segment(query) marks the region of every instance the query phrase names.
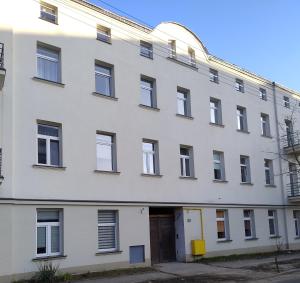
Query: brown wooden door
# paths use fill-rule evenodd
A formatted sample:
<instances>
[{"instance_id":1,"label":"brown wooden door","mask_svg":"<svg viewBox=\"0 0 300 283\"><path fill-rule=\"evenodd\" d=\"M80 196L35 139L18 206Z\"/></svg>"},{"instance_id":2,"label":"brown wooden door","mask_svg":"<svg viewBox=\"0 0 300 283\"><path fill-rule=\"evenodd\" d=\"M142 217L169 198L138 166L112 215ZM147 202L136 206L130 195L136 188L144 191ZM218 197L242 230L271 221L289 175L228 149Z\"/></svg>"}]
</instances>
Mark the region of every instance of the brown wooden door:
<instances>
[{"instance_id":1,"label":"brown wooden door","mask_svg":"<svg viewBox=\"0 0 300 283\"><path fill-rule=\"evenodd\" d=\"M163 262L174 261L176 258L175 245L175 234L174 219L173 215L157 215L153 216L150 216L150 235L151 255L151 259L152 263L156 263Z\"/></svg>"}]
</instances>

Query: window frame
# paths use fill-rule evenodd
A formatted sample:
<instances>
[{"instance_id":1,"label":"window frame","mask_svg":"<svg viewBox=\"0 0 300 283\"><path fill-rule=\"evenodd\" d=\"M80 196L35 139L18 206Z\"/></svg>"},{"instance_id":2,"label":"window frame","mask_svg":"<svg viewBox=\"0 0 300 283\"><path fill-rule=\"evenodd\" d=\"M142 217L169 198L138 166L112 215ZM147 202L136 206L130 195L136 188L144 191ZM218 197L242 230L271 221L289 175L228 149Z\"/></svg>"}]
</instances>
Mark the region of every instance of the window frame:
<instances>
[{"instance_id":1,"label":"window frame","mask_svg":"<svg viewBox=\"0 0 300 283\"><path fill-rule=\"evenodd\" d=\"M95 93L108 97L116 98L115 97L114 76L114 66L112 65L101 61L95 60L94 67L94 71L95 89ZM97 76L108 79L109 89L109 95L106 94L99 91L99 89L97 89ZM108 70L110 73L110 75L108 75L99 71L96 71L96 67L99 67Z\"/></svg>"},{"instance_id":2,"label":"window frame","mask_svg":"<svg viewBox=\"0 0 300 283\"><path fill-rule=\"evenodd\" d=\"M143 75L141 75L140 78L140 105L145 106L151 108L157 109L157 100L156 83L156 79ZM143 103L143 90L145 90L149 92L150 97L150 105ZM150 87L145 86L141 83L143 82L151 84L150 85Z\"/></svg>"},{"instance_id":3,"label":"window frame","mask_svg":"<svg viewBox=\"0 0 300 283\"><path fill-rule=\"evenodd\" d=\"M180 177L187 178L193 178L195 177L194 166L193 147L191 146L184 145L180 145L179 151L180 161ZM186 160L188 160L190 174L188 176L187 171L186 164ZM188 151L188 155L182 154L181 151L182 149L186 149Z\"/></svg>"},{"instance_id":4,"label":"window frame","mask_svg":"<svg viewBox=\"0 0 300 283\"><path fill-rule=\"evenodd\" d=\"M190 47L188 48L189 62L188 60L189 64L193 67L196 67L197 62L196 61L196 54L194 49Z\"/></svg>"},{"instance_id":5,"label":"window frame","mask_svg":"<svg viewBox=\"0 0 300 283\"><path fill-rule=\"evenodd\" d=\"M38 208L37 210L36 208L36 234L35 232L36 238L36 247L35 254L37 258L42 257L46 257L59 256L63 254L63 209L45 209L47 208L43 209ZM59 216L59 221L57 222L38 222L38 212L41 211L57 211ZM46 230L46 253L38 253L37 249L38 237L38 228L45 228ZM52 245L51 240L52 238L51 233L51 228L54 227L59 227L59 245L60 251L55 253L51 252Z\"/></svg>"},{"instance_id":6,"label":"window frame","mask_svg":"<svg viewBox=\"0 0 300 283\"><path fill-rule=\"evenodd\" d=\"M290 98L287 96L283 96L284 107L290 109Z\"/></svg>"},{"instance_id":7,"label":"window frame","mask_svg":"<svg viewBox=\"0 0 300 283\"><path fill-rule=\"evenodd\" d=\"M176 40L174 40L170 39L169 41L168 39L168 47L169 53L169 57L175 59L177 58L176 44Z\"/></svg>"},{"instance_id":8,"label":"window frame","mask_svg":"<svg viewBox=\"0 0 300 283\"><path fill-rule=\"evenodd\" d=\"M266 89L261 87L260 89L259 87L259 96L261 100L267 101L267 93Z\"/></svg>"},{"instance_id":9,"label":"window frame","mask_svg":"<svg viewBox=\"0 0 300 283\"><path fill-rule=\"evenodd\" d=\"M98 244L97 249L99 253L111 252L118 251L119 249L119 245L120 241L119 236L119 212L118 210L110 209L98 209L97 214L97 232L98 234L97 239ZM99 227L112 227L112 226L116 228L114 229L115 235L115 246L114 248L106 249L100 249L99 246ZM113 212L115 215L115 222L113 223L99 223L99 213L102 212L108 212L106 211Z\"/></svg>"},{"instance_id":10,"label":"window frame","mask_svg":"<svg viewBox=\"0 0 300 283\"><path fill-rule=\"evenodd\" d=\"M243 212L244 231L244 235L246 240L249 239L254 239L256 238L255 221L254 210L252 209L244 209ZM249 221L250 225L250 227L251 235L249 236L246 235L246 224L245 226L246 221ZM248 211L249 211L249 216L245 216L245 212Z\"/></svg>"},{"instance_id":11,"label":"window frame","mask_svg":"<svg viewBox=\"0 0 300 283\"><path fill-rule=\"evenodd\" d=\"M269 236L272 237L278 237L279 235L278 219L277 210L268 210L267 213L268 222L269 226ZM271 231L271 227L270 226L272 222L274 232L272 235ZM271 215L270 216L270 211L273 214Z\"/></svg>"},{"instance_id":12,"label":"window frame","mask_svg":"<svg viewBox=\"0 0 300 283\"><path fill-rule=\"evenodd\" d=\"M222 125L222 111L221 100L216 98L210 97L210 123L218 125ZM212 117L213 117L215 121L212 121ZM214 104L213 106L211 105Z\"/></svg>"},{"instance_id":13,"label":"window frame","mask_svg":"<svg viewBox=\"0 0 300 283\"><path fill-rule=\"evenodd\" d=\"M98 24L96 27L96 40L109 44L111 44L112 40L111 35L111 29L102 25ZM103 36L104 37L99 36L99 34Z\"/></svg>"},{"instance_id":14,"label":"window frame","mask_svg":"<svg viewBox=\"0 0 300 283\"><path fill-rule=\"evenodd\" d=\"M140 55L144 57L149 59L153 59L153 44L149 42L142 40L140 40ZM143 50L147 50L149 52L143 52Z\"/></svg>"},{"instance_id":15,"label":"window frame","mask_svg":"<svg viewBox=\"0 0 300 283\"><path fill-rule=\"evenodd\" d=\"M143 163L143 174L150 175L160 175L159 158L159 148L158 141L147 139L143 139L142 142ZM152 163L153 168L153 172L151 173L149 169L149 157L148 159L149 154L152 155L153 159L153 165ZM153 149L152 151L144 150L144 143L151 144ZM144 159L144 155L146 155L146 167L145 166ZM146 172L145 169L146 168L147 168Z\"/></svg>"},{"instance_id":16,"label":"window frame","mask_svg":"<svg viewBox=\"0 0 300 283\"><path fill-rule=\"evenodd\" d=\"M235 90L239 92L243 93L245 92L244 81L241 79L236 78L235 81Z\"/></svg>"},{"instance_id":17,"label":"window frame","mask_svg":"<svg viewBox=\"0 0 300 283\"><path fill-rule=\"evenodd\" d=\"M210 81L215 83L218 84L219 82L219 74L218 70L216 70L211 68L209 69Z\"/></svg>"},{"instance_id":18,"label":"window frame","mask_svg":"<svg viewBox=\"0 0 300 283\"><path fill-rule=\"evenodd\" d=\"M36 149L37 147L36 156L36 163L37 165L53 167L62 167L63 162L62 157L62 125L57 123L50 122L38 120L36 124L36 140L37 144ZM52 139L54 141L58 141L58 151L59 149L58 160L59 160L58 165L51 164L51 143ZM46 141L46 163L40 163L39 160L39 139L47 140ZM50 128L56 128L58 131L58 137L47 135L39 134L38 131L39 126L42 126Z\"/></svg>"},{"instance_id":19,"label":"window frame","mask_svg":"<svg viewBox=\"0 0 300 283\"><path fill-rule=\"evenodd\" d=\"M58 9L57 7L50 4L42 1L41 3L40 1L40 17L38 17L42 20L49 22L49 23L58 24ZM48 15L53 16L54 20L53 21L48 18L43 16L43 13ZM42 11L42 7L43 8L50 10L53 10L54 12L53 14L46 11Z\"/></svg>"},{"instance_id":20,"label":"window frame","mask_svg":"<svg viewBox=\"0 0 300 283\"><path fill-rule=\"evenodd\" d=\"M248 132L248 125L247 116L247 112L246 108L241 106L237 105L236 109L237 125L237 130L243 132Z\"/></svg>"},{"instance_id":21,"label":"window frame","mask_svg":"<svg viewBox=\"0 0 300 283\"><path fill-rule=\"evenodd\" d=\"M177 114L186 117L191 117L191 101L190 90L181 87L177 87L176 102L177 100ZM184 113L180 113L179 101L180 103L181 101L183 107ZM183 95L183 97L178 97L181 95Z\"/></svg>"},{"instance_id":22,"label":"window frame","mask_svg":"<svg viewBox=\"0 0 300 283\"><path fill-rule=\"evenodd\" d=\"M216 215L217 233L217 240L219 241L223 241L230 240L230 234L229 223L228 210L226 209L216 209ZM219 239L218 231L218 222L224 222L224 236L226 237L220 238ZM222 212L224 213L223 217L218 217L218 212Z\"/></svg>"},{"instance_id":23,"label":"window frame","mask_svg":"<svg viewBox=\"0 0 300 283\"><path fill-rule=\"evenodd\" d=\"M216 181L224 181L226 180L225 167L225 163L224 152L215 150L213 150L213 180ZM218 179L219 178L214 178L216 177L215 170L220 170L221 177ZM215 164L216 165L218 165L219 163L220 169L216 168ZM219 159L215 159L215 155L218 155L219 157Z\"/></svg>"},{"instance_id":24,"label":"window frame","mask_svg":"<svg viewBox=\"0 0 300 283\"><path fill-rule=\"evenodd\" d=\"M262 112L260 116L261 124L261 136L267 137L271 137L270 123L270 119L268 114L263 113Z\"/></svg>"},{"instance_id":25,"label":"window frame","mask_svg":"<svg viewBox=\"0 0 300 283\"><path fill-rule=\"evenodd\" d=\"M117 172L117 150L116 139L116 135L117 134L108 132L102 131L96 131L96 171L111 172ZM104 169L102 166L102 169L99 165L98 156L98 149L99 151L97 140L98 140L98 136L104 136L112 138L110 143L104 141L103 144L103 145L107 146L109 145L110 146L111 162L111 170Z\"/></svg>"},{"instance_id":26,"label":"window frame","mask_svg":"<svg viewBox=\"0 0 300 283\"><path fill-rule=\"evenodd\" d=\"M241 180L241 184L250 184L251 182L251 174L250 161L250 157L245 155L240 155L240 164ZM246 160L245 161L243 164L242 159ZM244 175L246 179L243 181L244 177L243 179Z\"/></svg>"},{"instance_id":27,"label":"window frame","mask_svg":"<svg viewBox=\"0 0 300 283\"><path fill-rule=\"evenodd\" d=\"M274 177L273 164L273 160L270 159L266 159L265 157L264 162L265 179L265 185L270 185L270 186L274 185ZM269 178L270 180L268 184L267 180L268 179L267 177L267 173L268 172Z\"/></svg>"},{"instance_id":28,"label":"window frame","mask_svg":"<svg viewBox=\"0 0 300 283\"><path fill-rule=\"evenodd\" d=\"M296 238L300 238L300 210L293 210L293 218L295 233Z\"/></svg>"}]
</instances>

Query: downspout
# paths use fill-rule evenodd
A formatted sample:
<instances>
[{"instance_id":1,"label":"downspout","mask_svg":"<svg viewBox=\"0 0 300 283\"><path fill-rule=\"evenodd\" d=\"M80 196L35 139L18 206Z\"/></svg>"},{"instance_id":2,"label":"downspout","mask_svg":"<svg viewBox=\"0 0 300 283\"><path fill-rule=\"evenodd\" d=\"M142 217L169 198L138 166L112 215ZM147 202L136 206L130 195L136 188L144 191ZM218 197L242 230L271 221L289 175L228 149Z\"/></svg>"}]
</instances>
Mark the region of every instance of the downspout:
<instances>
[{"instance_id":1,"label":"downspout","mask_svg":"<svg viewBox=\"0 0 300 283\"><path fill-rule=\"evenodd\" d=\"M282 160L283 159L279 158L279 169L280 177L281 197L283 206L284 224L284 231L286 242L285 247L286 245L286 249L289 249L288 229L287 224L287 220L286 203L284 189L283 173L282 166ZM277 150L279 155L281 154L280 141L279 124L277 107L276 92L276 83L272 81L273 98L274 106L275 120L276 126Z\"/></svg>"}]
</instances>

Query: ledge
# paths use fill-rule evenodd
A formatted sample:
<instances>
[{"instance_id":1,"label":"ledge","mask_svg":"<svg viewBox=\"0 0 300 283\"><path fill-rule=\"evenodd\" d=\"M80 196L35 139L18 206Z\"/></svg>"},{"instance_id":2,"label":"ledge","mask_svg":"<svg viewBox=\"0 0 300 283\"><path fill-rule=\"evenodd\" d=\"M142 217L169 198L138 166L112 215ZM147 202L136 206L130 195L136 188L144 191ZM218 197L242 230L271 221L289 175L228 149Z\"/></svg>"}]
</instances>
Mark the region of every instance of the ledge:
<instances>
[{"instance_id":1,"label":"ledge","mask_svg":"<svg viewBox=\"0 0 300 283\"><path fill-rule=\"evenodd\" d=\"M216 183L228 183L228 181L227 180L223 180L213 179L213 182Z\"/></svg>"},{"instance_id":2,"label":"ledge","mask_svg":"<svg viewBox=\"0 0 300 283\"><path fill-rule=\"evenodd\" d=\"M268 238L273 239L278 239L282 237L278 235L274 235L276 236L271 236Z\"/></svg>"},{"instance_id":3,"label":"ledge","mask_svg":"<svg viewBox=\"0 0 300 283\"><path fill-rule=\"evenodd\" d=\"M112 174L115 175L119 175L122 173L118 171L113 171L99 170L94 170L95 173Z\"/></svg>"},{"instance_id":4,"label":"ledge","mask_svg":"<svg viewBox=\"0 0 300 283\"><path fill-rule=\"evenodd\" d=\"M272 139L274 137L266 135L261 135L261 137Z\"/></svg>"},{"instance_id":5,"label":"ledge","mask_svg":"<svg viewBox=\"0 0 300 283\"><path fill-rule=\"evenodd\" d=\"M232 240L230 239L222 239L215 241L218 243L225 243L232 242Z\"/></svg>"},{"instance_id":6,"label":"ledge","mask_svg":"<svg viewBox=\"0 0 300 283\"><path fill-rule=\"evenodd\" d=\"M160 111L160 109L156 107L148 106L143 104L139 104L139 107L150 110L156 111Z\"/></svg>"},{"instance_id":7,"label":"ledge","mask_svg":"<svg viewBox=\"0 0 300 283\"><path fill-rule=\"evenodd\" d=\"M250 134L250 132L245 130L240 130L238 129L235 131L246 134Z\"/></svg>"},{"instance_id":8,"label":"ledge","mask_svg":"<svg viewBox=\"0 0 300 283\"><path fill-rule=\"evenodd\" d=\"M63 83L49 80L38 77L33 77L32 79L36 81L43 82L48 84L55 85L61 87L65 87L65 83L64 85Z\"/></svg>"},{"instance_id":9,"label":"ledge","mask_svg":"<svg viewBox=\"0 0 300 283\"><path fill-rule=\"evenodd\" d=\"M243 240L248 241L252 241L260 239L256 237L252 237L254 238L246 238Z\"/></svg>"},{"instance_id":10,"label":"ledge","mask_svg":"<svg viewBox=\"0 0 300 283\"><path fill-rule=\"evenodd\" d=\"M192 65L179 60L177 58L171 57L167 57L167 60L169 60L173 62L177 63L181 65L189 68L196 71L199 69L197 67Z\"/></svg>"},{"instance_id":11,"label":"ledge","mask_svg":"<svg viewBox=\"0 0 300 283\"><path fill-rule=\"evenodd\" d=\"M212 126L224 128L226 126L222 124L214 123L210 122L209 125L213 125Z\"/></svg>"},{"instance_id":12,"label":"ledge","mask_svg":"<svg viewBox=\"0 0 300 283\"><path fill-rule=\"evenodd\" d=\"M195 119L194 118L194 117L180 114L178 113L176 113L176 116L184 118L191 120Z\"/></svg>"},{"instance_id":13,"label":"ledge","mask_svg":"<svg viewBox=\"0 0 300 283\"><path fill-rule=\"evenodd\" d=\"M254 184L250 182L241 182L240 185L244 185L253 186Z\"/></svg>"},{"instance_id":14,"label":"ledge","mask_svg":"<svg viewBox=\"0 0 300 283\"><path fill-rule=\"evenodd\" d=\"M107 44L112 45L111 39L111 37L109 41L107 41L96 38L97 41L102 42Z\"/></svg>"},{"instance_id":15,"label":"ledge","mask_svg":"<svg viewBox=\"0 0 300 283\"><path fill-rule=\"evenodd\" d=\"M148 59L153 60L153 55L150 57L145 55L141 53L140 52L140 56Z\"/></svg>"},{"instance_id":16,"label":"ledge","mask_svg":"<svg viewBox=\"0 0 300 283\"><path fill-rule=\"evenodd\" d=\"M66 170L66 167L60 166L43 165L39 164L33 164L32 167L35 168L47 169L56 170Z\"/></svg>"},{"instance_id":17,"label":"ledge","mask_svg":"<svg viewBox=\"0 0 300 283\"><path fill-rule=\"evenodd\" d=\"M57 25L59 24L57 22L53 22L44 18L40 17L38 17L39 19L52 24Z\"/></svg>"},{"instance_id":18,"label":"ledge","mask_svg":"<svg viewBox=\"0 0 300 283\"><path fill-rule=\"evenodd\" d=\"M68 256L66 255L56 255L58 256L53 256L37 257L32 259L32 261L44 261L55 260L64 259Z\"/></svg>"},{"instance_id":19,"label":"ledge","mask_svg":"<svg viewBox=\"0 0 300 283\"><path fill-rule=\"evenodd\" d=\"M191 176L179 176L179 179L184 179L193 180L197 180L198 178Z\"/></svg>"},{"instance_id":20,"label":"ledge","mask_svg":"<svg viewBox=\"0 0 300 283\"><path fill-rule=\"evenodd\" d=\"M93 94L94 96L104 98L110 100L118 101L118 98L111 96L106 95L98 92L92 92L92 96Z\"/></svg>"},{"instance_id":21,"label":"ledge","mask_svg":"<svg viewBox=\"0 0 300 283\"><path fill-rule=\"evenodd\" d=\"M124 251L118 250L114 251L105 251L101 252L101 251L94 254L97 256L106 255L115 254L119 254L123 252Z\"/></svg>"},{"instance_id":22,"label":"ledge","mask_svg":"<svg viewBox=\"0 0 300 283\"><path fill-rule=\"evenodd\" d=\"M148 177L158 177L159 178L163 176L164 175L157 174L153 174L141 173L141 176Z\"/></svg>"},{"instance_id":23,"label":"ledge","mask_svg":"<svg viewBox=\"0 0 300 283\"><path fill-rule=\"evenodd\" d=\"M294 240L300 240L300 236L298 237L294 237Z\"/></svg>"},{"instance_id":24,"label":"ledge","mask_svg":"<svg viewBox=\"0 0 300 283\"><path fill-rule=\"evenodd\" d=\"M266 187L276 188L277 186L273 184L265 184L265 188Z\"/></svg>"}]
</instances>

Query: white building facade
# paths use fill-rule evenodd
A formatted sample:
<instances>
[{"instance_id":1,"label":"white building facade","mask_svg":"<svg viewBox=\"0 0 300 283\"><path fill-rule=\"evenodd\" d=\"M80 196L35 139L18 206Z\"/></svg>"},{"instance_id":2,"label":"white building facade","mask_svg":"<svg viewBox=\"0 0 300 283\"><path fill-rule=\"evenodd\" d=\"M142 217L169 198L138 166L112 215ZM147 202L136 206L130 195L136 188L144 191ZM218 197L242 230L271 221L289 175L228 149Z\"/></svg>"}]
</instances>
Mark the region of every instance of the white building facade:
<instances>
[{"instance_id":1,"label":"white building facade","mask_svg":"<svg viewBox=\"0 0 300 283\"><path fill-rule=\"evenodd\" d=\"M18 1L6 1L0 11L0 42L4 48L0 62L0 122L1 173L0 198L0 282L29 277L36 271L39 263L50 260L58 264L65 272L84 272L126 267L147 266L153 263L168 261L191 261L203 256L213 256L276 250L278 244L287 249L300 249L300 215L297 164L292 156L289 163L282 153L292 149L285 141L285 133L295 135L299 119L299 94L210 55L197 36L185 27L176 23L163 23L152 29L80 0ZM293 129L287 127L290 119L293 123Z\"/></svg>"}]
</instances>

